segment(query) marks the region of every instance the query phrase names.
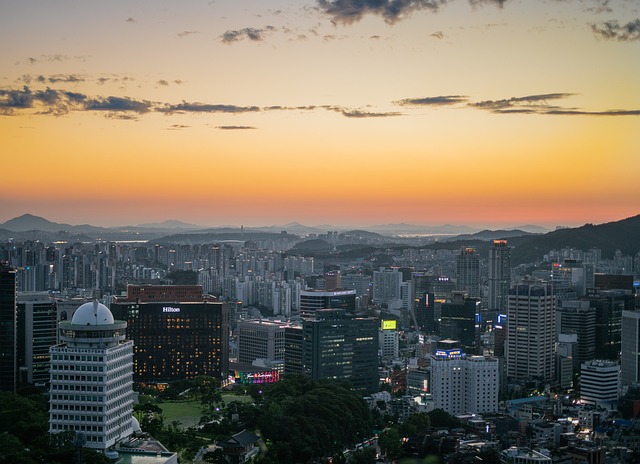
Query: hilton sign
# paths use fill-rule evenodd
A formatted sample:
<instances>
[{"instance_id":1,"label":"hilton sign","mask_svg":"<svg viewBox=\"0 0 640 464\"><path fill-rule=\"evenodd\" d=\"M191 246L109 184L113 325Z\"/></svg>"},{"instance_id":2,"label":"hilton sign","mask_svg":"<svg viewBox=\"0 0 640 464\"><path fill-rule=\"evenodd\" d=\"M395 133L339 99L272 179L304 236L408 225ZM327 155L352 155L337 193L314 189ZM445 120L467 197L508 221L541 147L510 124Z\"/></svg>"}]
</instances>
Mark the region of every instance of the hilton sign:
<instances>
[{"instance_id":1,"label":"hilton sign","mask_svg":"<svg viewBox=\"0 0 640 464\"><path fill-rule=\"evenodd\" d=\"M162 308L162 312L165 313L178 313L181 311L180 308L176 307L170 307L166 306Z\"/></svg>"}]
</instances>

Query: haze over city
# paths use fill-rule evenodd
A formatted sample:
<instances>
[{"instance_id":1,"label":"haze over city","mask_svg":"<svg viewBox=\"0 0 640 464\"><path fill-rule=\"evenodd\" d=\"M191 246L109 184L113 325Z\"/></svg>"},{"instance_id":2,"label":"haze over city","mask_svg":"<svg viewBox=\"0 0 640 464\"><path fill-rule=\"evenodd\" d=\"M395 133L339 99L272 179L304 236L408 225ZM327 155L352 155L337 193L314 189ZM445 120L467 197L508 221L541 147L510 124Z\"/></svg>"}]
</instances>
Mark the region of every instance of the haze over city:
<instances>
[{"instance_id":1,"label":"haze over city","mask_svg":"<svg viewBox=\"0 0 640 464\"><path fill-rule=\"evenodd\" d=\"M0 222L28 212L58 222L111 226L177 220L200 225L339 224L358 226L401 222L430 225L450 223L494 227L536 224L549 227L612 221L637 214L640 104L640 13L637 1L413 1L399 2L303 1L224 1L185 2L4 2L0 24L0 126L4 192L0 204Z\"/></svg>"}]
</instances>

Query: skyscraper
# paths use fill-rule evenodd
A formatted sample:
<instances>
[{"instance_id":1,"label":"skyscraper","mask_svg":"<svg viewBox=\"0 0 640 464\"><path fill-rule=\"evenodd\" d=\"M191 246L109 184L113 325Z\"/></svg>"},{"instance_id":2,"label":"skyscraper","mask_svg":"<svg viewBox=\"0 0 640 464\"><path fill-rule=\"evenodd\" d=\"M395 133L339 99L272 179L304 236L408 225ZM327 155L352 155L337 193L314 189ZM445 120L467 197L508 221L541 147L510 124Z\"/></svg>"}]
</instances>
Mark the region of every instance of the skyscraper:
<instances>
[{"instance_id":1,"label":"skyscraper","mask_svg":"<svg viewBox=\"0 0 640 464\"><path fill-rule=\"evenodd\" d=\"M456 290L466 292L469 297L477 298L481 297L480 284L480 257L475 248L467 247L463 247L456 259Z\"/></svg>"},{"instance_id":2,"label":"skyscraper","mask_svg":"<svg viewBox=\"0 0 640 464\"><path fill-rule=\"evenodd\" d=\"M507 306L509 292L511 279L511 264L510 247L508 247L506 240L494 240L489 250L488 275L488 310L505 311Z\"/></svg>"},{"instance_id":3,"label":"skyscraper","mask_svg":"<svg viewBox=\"0 0 640 464\"><path fill-rule=\"evenodd\" d=\"M57 343L57 318L56 301L46 292L29 292L27 293L18 293L17 313L18 317L17 351L18 357L19 382L33 384L37 386L44 386L49 380L50 357L49 348Z\"/></svg>"},{"instance_id":4,"label":"skyscraper","mask_svg":"<svg viewBox=\"0 0 640 464\"><path fill-rule=\"evenodd\" d=\"M346 379L350 380L354 388L362 389L369 392L377 390L378 384L378 343L377 320L373 318L356 317L348 314L343 310L334 310L327 309L317 311L314 319L307 319L303 321L303 348L304 366L306 374L314 379Z\"/></svg>"},{"instance_id":5,"label":"skyscraper","mask_svg":"<svg viewBox=\"0 0 640 464\"><path fill-rule=\"evenodd\" d=\"M621 382L623 386L627 386L640 382L640 311L623 311L622 316L622 339L621 362Z\"/></svg>"},{"instance_id":6,"label":"skyscraper","mask_svg":"<svg viewBox=\"0 0 640 464\"><path fill-rule=\"evenodd\" d=\"M507 319L507 342L505 347L507 364L507 377L516 380L529 380L548 381L553 380L554 376L555 309L552 285L545 281L525 279L516 284L509 292Z\"/></svg>"},{"instance_id":7,"label":"skyscraper","mask_svg":"<svg viewBox=\"0 0 640 464\"><path fill-rule=\"evenodd\" d=\"M479 316L481 303L479 298L470 298L463 292L453 292L451 299L441 305L441 313L439 329L440 336L445 339L457 340L460 344L464 352L471 354L478 354L480 343L480 328L477 319Z\"/></svg>"},{"instance_id":8,"label":"skyscraper","mask_svg":"<svg viewBox=\"0 0 640 464\"><path fill-rule=\"evenodd\" d=\"M5 391L14 392L16 388L17 350L17 321L16 298L16 270L9 266L7 262L0 262L0 391Z\"/></svg>"},{"instance_id":9,"label":"skyscraper","mask_svg":"<svg viewBox=\"0 0 640 464\"><path fill-rule=\"evenodd\" d=\"M341 290L326 291L320 290L302 290L300 293L300 315L304 318L313 318L316 312L322 309L344 309L348 312L355 312L356 308L356 291L352 289L349 290L343 289Z\"/></svg>"},{"instance_id":10,"label":"skyscraper","mask_svg":"<svg viewBox=\"0 0 640 464\"><path fill-rule=\"evenodd\" d=\"M94 301L83 305L76 310L71 321L63 321L59 323L61 343L51 347L50 390L50 433L70 431L81 437L85 447L106 450L133 433L133 392L132 373L133 342L125 339L126 322L115 320L107 307Z\"/></svg>"}]
</instances>

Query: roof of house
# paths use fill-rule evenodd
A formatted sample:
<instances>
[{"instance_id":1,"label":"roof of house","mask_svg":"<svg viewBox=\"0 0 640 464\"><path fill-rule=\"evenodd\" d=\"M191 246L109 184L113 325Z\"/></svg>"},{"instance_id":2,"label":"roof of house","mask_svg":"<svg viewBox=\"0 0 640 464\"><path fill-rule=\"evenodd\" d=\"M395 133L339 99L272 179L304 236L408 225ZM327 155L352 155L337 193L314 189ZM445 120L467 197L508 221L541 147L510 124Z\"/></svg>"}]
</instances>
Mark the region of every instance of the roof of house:
<instances>
[{"instance_id":1,"label":"roof of house","mask_svg":"<svg viewBox=\"0 0 640 464\"><path fill-rule=\"evenodd\" d=\"M261 438L245 430L242 431L234 435L230 438L222 442L219 442L218 445L224 448L244 448L257 442Z\"/></svg>"}]
</instances>

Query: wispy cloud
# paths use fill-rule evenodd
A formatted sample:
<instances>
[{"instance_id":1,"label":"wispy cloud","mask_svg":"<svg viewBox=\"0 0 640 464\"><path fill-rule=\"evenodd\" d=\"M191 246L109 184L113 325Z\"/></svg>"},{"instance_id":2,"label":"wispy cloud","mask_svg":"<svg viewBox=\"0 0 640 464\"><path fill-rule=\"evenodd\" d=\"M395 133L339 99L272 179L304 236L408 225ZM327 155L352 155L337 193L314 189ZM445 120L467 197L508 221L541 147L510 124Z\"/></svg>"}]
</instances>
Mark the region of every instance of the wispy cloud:
<instances>
[{"instance_id":1,"label":"wispy cloud","mask_svg":"<svg viewBox=\"0 0 640 464\"><path fill-rule=\"evenodd\" d=\"M446 3L447 0L317 0L318 7L325 14L332 18L333 22L349 24L360 20L364 15L369 14L377 15L383 17L386 22L390 23L394 23L403 17L417 10L426 10L437 11L442 4Z\"/></svg>"},{"instance_id":2,"label":"wispy cloud","mask_svg":"<svg viewBox=\"0 0 640 464\"><path fill-rule=\"evenodd\" d=\"M393 102L394 104L402 106L444 106L453 105L466 102L468 101L468 97L459 95L450 95L448 96L441 96L417 98L408 98Z\"/></svg>"},{"instance_id":3,"label":"wispy cloud","mask_svg":"<svg viewBox=\"0 0 640 464\"><path fill-rule=\"evenodd\" d=\"M256 112L260 111L260 108L256 106L241 106L221 104L210 104L195 102L192 103L183 101L182 103L173 105L169 104L165 104L156 108L156 111L169 114L178 113L239 113Z\"/></svg>"},{"instance_id":4,"label":"wispy cloud","mask_svg":"<svg viewBox=\"0 0 640 464\"><path fill-rule=\"evenodd\" d=\"M624 42L640 40L640 19L636 19L625 24L621 24L616 20L605 21L593 24L591 26L592 31L597 38L601 39L622 41Z\"/></svg>"},{"instance_id":5,"label":"wispy cloud","mask_svg":"<svg viewBox=\"0 0 640 464\"><path fill-rule=\"evenodd\" d=\"M220 37L222 42L229 44L239 41L246 38L251 41L260 41L264 40L266 34L275 30L275 27L271 26L267 26L263 28L253 28L249 27L238 30L228 30Z\"/></svg>"},{"instance_id":6,"label":"wispy cloud","mask_svg":"<svg viewBox=\"0 0 640 464\"><path fill-rule=\"evenodd\" d=\"M564 99L575 94L570 93L552 93L546 94L531 95L522 97L513 97L508 99L496 100L486 100L467 104L471 107L496 112L537 112L555 109L560 109L556 106L552 106L547 102L554 100Z\"/></svg>"},{"instance_id":7,"label":"wispy cloud","mask_svg":"<svg viewBox=\"0 0 640 464\"><path fill-rule=\"evenodd\" d=\"M145 113L150 111L152 107L152 103L147 101L142 101L131 99L127 97L122 97L108 96L110 97L91 99L85 103L85 109L91 111L114 111L118 112L122 111L127 112Z\"/></svg>"},{"instance_id":8,"label":"wispy cloud","mask_svg":"<svg viewBox=\"0 0 640 464\"><path fill-rule=\"evenodd\" d=\"M186 36L197 34L200 32L198 31L193 31L189 30L187 31L183 31L177 34L178 37L181 38L188 37Z\"/></svg>"},{"instance_id":9,"label":"wispy cloud","mask_svg":"<svg viewBox=\"0 0 640 464\"><path fill-rule=\"evenodd\" d=\"M32 76L28 74L24 74L19 80L29 85L33 81L41 83L73 83L82 82L86 80L82 77L74 74L59 74L47 76L40 75L36 76Z\"/></svg>"},{"instance_id":10,"label":"wispy cloud","mask_svg":"<svg viewBox=\"0 0 640 464\"><path fill-rule=\"evenodd\" d=\"M253 130L257 128L253 126L229 125L224 125L223 126L219 126L215 127L218 129L225 130Z\"/></svg>"}]
</instances>

